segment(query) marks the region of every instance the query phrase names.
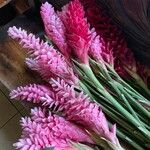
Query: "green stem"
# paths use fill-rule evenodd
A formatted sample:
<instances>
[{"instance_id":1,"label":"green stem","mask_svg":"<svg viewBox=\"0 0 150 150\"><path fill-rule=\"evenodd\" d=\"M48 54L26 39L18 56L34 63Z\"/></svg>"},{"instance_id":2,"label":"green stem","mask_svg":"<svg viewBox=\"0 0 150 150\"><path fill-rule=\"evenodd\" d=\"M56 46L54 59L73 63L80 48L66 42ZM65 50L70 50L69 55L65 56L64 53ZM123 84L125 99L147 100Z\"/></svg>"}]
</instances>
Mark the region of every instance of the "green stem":
<instances>
[{"instance_id":1,"label":"green stem","mask_svg":"<svg viewBox=\"0 0 150 150\"><path fill-rule=\"evenodd\" d=\"M79 80L79 85L88 96L92 99L94 99L92 95L86 86L80 81Z\"/></svg>"},{"instance_id":2,"label":"green stem","mask_svg":"<svg viewBox=\"0 0 150 150\"><path fill-rule=\"evenodd\" d=\"M129 110L135 118L139 121L140 121L140 120L134 111L125 97L124 94L122 94L120 90L117 88L119 88L117 82L116 81L114 82L110 82L111 85L113 89L117 92L118 96L120 96L126 105Z\"/></svg>"},{"instance_id":3,"label":"green stem","mask_svg":"<svg viewBox=\"0 0 150 150\"><path fill-rule=\"evenodd\" d=\"M139 101L141 104L146 105L147 107L150 107L150 101L147 100L145 100L145 98L143 99L144 98L139 96L135 93L132 92L130 89L128 89L126 87L123 88L131 95L137 99L137 101ZM142 99L143 99L143 100Z\"/></svg>"},{"instance_id":4,"label":"green stem","mask_svg":"<svg viewBox=\"0 0 150 150\"><path fill-rule=\"evenodd\" d=\"M148 111L141 105L136 101L135 101L133 97L124 90L121 91L129 98L132 103L131 104L137 109L141 111L141 113L143 113L146 117L147 115L147 117L150 121L150 112Z\"/></svg>"},{"instance_id":5,"label":"green stem","mask_svg":"<svg viewBox=\"0 0 150 150\"><path fill-rule=\"evenodd\" d=\"M127 136L122 132L121 133L120 129L117 129L116 133L117 132L118 137L124 141L125 141L138 150L144 150L139 144L135 142ZM110 124L111 124L111 123L110 122Z\"/></svg>"},{"instance_id":6,"label":"green stem","mask_svg":"<svg viewBox=\"0 0 150 150\"><path fill-rule=\"evenodd\" d=\"M113 71L113 73L116 77L118 80L119 82L120 80L122 84L123 84L129 89L137 95L146 100L148 99L146 99L139 93L135 90L127 83L122 79L112 67L108 64L106 64L108 68L109 68L112 73Z\"/></svg>"},{"instance_id":7,"label":"green stem","mask_svg":"<svg viewBox=\"0 0 150 150\"><path fill-rule=\"evenodd\" d=\"M121 97L123 101L124 101L127 106L129 110L136 119L141 123L140 119L139 118L136 114L134 110L133 110L131 106L123 94L121 94Z\"/></svg>"},{"instance_id":8,"label":"green stem","mask_svg":"<svg viewBox=\"0 0 150 150\"><path fill-rule=\"evenodd\" d=\"M145 141L149 142L149 139L148 139L138 131L132 127L132 126L127 123L125 119L124 119L119 116L117 116L117 114L114 110L107 106L104 106L104 103L101 107L104 112L113 120L117 123L119 124L117 125L119 125L123 128L129 132L127 133L129 133L135 137L142 142L146 142Z\"/></svg>"},{"instance_id":9,"label":"green stem","mask_svg":"<svg viewBox=\"0 0 150 150\"><path fill-rule=\"evenodd\" d=\"M122 120L120 114L117 113L119 112L117 112L111 107L110 106L107 110L110 110L108 111L112 113L110 113L106 114L111 117L113 118L111 119L116 119L114 121L119 124L124 128L130 133L134 135L133 137L135 137L141 141L143 139L142 143L143 143L148 140L140 134L142 133L140 133L133 128L128 124L126 123L125 119L122 118ZM94 99L100 100L98 101L103 104L101 105L103 106L99 106L104 110L105 113L107 112L106 109L104 109L104 105L106 107L108 107L108 103L107 105L106 102L102 101L106 99L103 97L101 97L103 96L99 94L91 87L93 86L91 86L86 83L85 84L90 91L92 91L96 97ZM140 146L133 141L130 140L126 142L128 142L128 143L132 145L132 146L136 148L137 147L139 149L138 147ZM117 118L116 117L112 115L118 115L117 119L114 118ZM117 132L119 129L118 127ZM97 100L96 102L98 102Z\"/></svg>"},{"instance_id":10,"label":"green stem","mask_svg":"<svg viewBox=\"0 0 150 150\"><path fill-rule=\"evenodd\" d=\"M98 81L93 73L91 69L88 65L83 64L82 66L82 64L78 64L83 71L84 71L88 78L92 80L94 84L98 87L99 92L110 100L112 103L118 110L119 111L132 123L141 131L143 132L143 135L144 133L146 137L150 139L150 133L147 129L142 127L139 121L138 121L127 111L109 94L105 89Z\"/></svg>"}]
</instances>

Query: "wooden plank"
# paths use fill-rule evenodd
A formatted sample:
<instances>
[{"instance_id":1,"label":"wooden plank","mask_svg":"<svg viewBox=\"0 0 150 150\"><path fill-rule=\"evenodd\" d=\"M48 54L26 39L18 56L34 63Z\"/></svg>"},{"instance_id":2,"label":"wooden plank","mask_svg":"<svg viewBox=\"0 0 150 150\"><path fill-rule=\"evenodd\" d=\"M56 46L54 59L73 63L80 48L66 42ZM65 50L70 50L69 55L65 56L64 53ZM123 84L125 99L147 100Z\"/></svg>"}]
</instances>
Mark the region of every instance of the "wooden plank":
<instances>
[{"instance_id":1,"label":"wooden plank","mask_svg":"<svg viewBox=\"0 0 150 150\"><path fill-rule=\"evenodd\" d=\"M30 15L24 16L26 15L21 15L3 27L0 27L0 81L6 88L10 90L16 88L17 86L24 85L30 83L36 82L40 82L40 80L36 73L35 73L31 71L26 67L24 63L25 57L26 55L24 50L19 46L18 42L15 41L8 37L7 32L7 31L10 26L14 26L21 27L27 30L28 31L32 31L32 33L39 34L41 30L41 25L39 20L33 15L28 16Z\"/></svg>"},{"instance_id":2,"label":"wooden plank","mask_svg":"<svg viewBox=\"0 0 150 150\"><path fill-rule=\"evenodd\" d=\"M15 0L13 3L14 6L19 14L21 14L27 10L28 10L30 6L29 7L28 0Z\"/></svg>"}]
</instances>

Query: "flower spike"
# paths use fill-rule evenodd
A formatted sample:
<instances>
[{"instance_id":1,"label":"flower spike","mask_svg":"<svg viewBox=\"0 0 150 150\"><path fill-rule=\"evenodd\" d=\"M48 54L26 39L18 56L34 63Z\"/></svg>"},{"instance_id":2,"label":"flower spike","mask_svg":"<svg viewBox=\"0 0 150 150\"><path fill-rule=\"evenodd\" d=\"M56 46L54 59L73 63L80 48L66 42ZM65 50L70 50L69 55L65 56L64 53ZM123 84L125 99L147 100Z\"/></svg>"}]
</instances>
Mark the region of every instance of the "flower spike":
<instances>
[{"instance_id":1,"label":"flower spike","mask_svg":"<svg viewBox=\"0 0 150 150\"><path fill-rule=\"evenodd\" d=\"M21 86L16 89L12 91L11 90L10 97L11 99L18 98L16 99L26 100L30 102L36 103L40 103L40 98L46 94L44 93L51 94L50 90L48 89L50 88L44 85L30 84L30 85L23 87Z\"/></svg>"},{"instance_id":2,"label":"flower spike","mask_svg":"<svg viewBox=\"0 0 150 150\"><path fill-rule=\"evenodd\" d=\"M51 4L50 5L47 1L46 3L42 4L41 9L41 17L42 17L45 29L45 31L49 39L53 39L52 40L57 46L62 53L68 58L68 53L69 49L67 44L66 42L66 38L65 34L66 30L61 20L57 14L55 13L54 9Z\"/></svg>"},{"instance_id":3,"label":"flower spike","mask_svg":"<svg viewBox=\"0 0 150 150\"><path fill-rule=\"evenodd\" d=\"M86 128L88 131L88 129L92 129L94 132L100 136L105 138L114 144L118 146L120 145L118 140L116 136L116 134L115 125L112 130L110 129L109 128L105 116L100 108L97 104L91 102L87 95L84 95L82 92L79 94L74 91L74 87L67 84L62 80L58 79L57 81L52 79L50 83L51 83L52 88L55 93L57 97L58 98L53 99L49 96L47 95L41 99L47 106L49 102L49 106L53 103L55 102L56 105L60 106L61 109L68 120L73 121L80 124Z\"/></svg>"},{"instance_id":4,"label":"flower spike","mask_svg":"<svg viewBox=\"0 0 150 150\"><path fill-rule=\"evenodd\" d=\"M72 68L70 66L69 62L64 58L62 54L57 51L51 46L48 45L48 43L44 42L38 38L37 38L32 34L27 34L27 32L26 31L21 29L22 28L17 29L16 27L10 27L8 31L9 35L10 36L14 39L18 39L23 47L28 49L28 51L31 55L30 56L34 59L27 59L27 63L33 70L37 70L41 74L44 79L46 78L47 81L49 81L51 77L58 77L62 78L68 82L70 84L74 84L78 82L78 80L74 73Z\"/></svg>"},{"instance_id":5,"label":"flower spike","mask_svg":"<svg viewBox=\"0 0 150 150\"><path fill-rule=\"evenodd\" d=\"M66 28L66 30L67 42L71 49L71 53L69 54L73 55L71 57L79 59L82 62L80 63L88 64L88 53L90 42L90 37L91 39L89 32L89 26L86 19L84 17L84 11L82 6L79 0L72 0L68 5L63 8L62 13L62 15L60 11L59 15L61 18Z\"/></svg>"},{"instance_id":6,"label":"flower spike","mask_svg":"<svg viewBox=\"0 0 150 150\"><path fill-rule=\"evenodd\" d=\"M47 114L45 109L37 108L35 108L31 110L31 118L27 117L21 119L21 125L23 130L22 137L18 142L13 145L18 149L24 149L39 150L46 147L53 147L57 150L63 150L67 149L70 150L74 150L74 148L69 144L69 140L80 142L85 142L94 143L91 139L83 129L72 123L68 121L67 121L63 118L56 115L53 115L50 113Z\"/></svg>"}]
</instances>

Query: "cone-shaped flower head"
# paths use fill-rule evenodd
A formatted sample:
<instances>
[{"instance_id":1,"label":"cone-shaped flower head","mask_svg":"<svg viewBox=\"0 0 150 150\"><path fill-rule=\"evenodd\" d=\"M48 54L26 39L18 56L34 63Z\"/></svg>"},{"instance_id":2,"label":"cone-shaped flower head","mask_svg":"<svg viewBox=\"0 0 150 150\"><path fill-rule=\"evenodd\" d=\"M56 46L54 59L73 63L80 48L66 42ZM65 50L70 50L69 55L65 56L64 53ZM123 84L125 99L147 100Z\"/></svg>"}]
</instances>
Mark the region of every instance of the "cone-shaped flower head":
<instances>
[{"instance_id":1,"label":"cone-shaped flower head","mask_svg":"<svg viewBox=\"0 0 150 150\"><path fill-rule=\"evenodd\" d=\"M134 58L132 53L130 49L128 48L124 38L121 31L113 24L111 18L107 16L105 11L98 5L96 4L95 0L81 0L83 4L85 9L84 8L87 18L87 19L93 29L94 27L98 36L99 34L100 39L100 43L102 38L103 40L104 54L108 60L113 60L115 69L121 76L128 77L127 72L124 67L126 67L133 71L136 71L136 66ZM113 59L110 58L114 57L113 58Z\"/></svg>"},{"instance_id":2,"label":"cone-shaped flower head","mask_svg":"<svg viewBox=\"0 0 150 150\"><path fill-rule=\"evenodd\" d=\"M127 43L123 34L121 30L114 24L113 25L112 19L108 16L106 11L99 5L96 4L96 0L81 0L82 3L84 7L85 12L87 19L93 29L94 27L96 31L100 38L100 43L101 41L101 37L106 44L102 45L111 52L109 53L106 53L107 58L109 58L109 54L110 54L110 59L112 54L113 58L114 64L115 69L120 76L122 77L129 78L129 71L131 74L135 74L138 73L147 84L148 80L148 74L143 70L146 70L146 67L142 65L138 62L135 59L132 50L128 48ZM106 48L107 42L109 46L109 48Z\"/></svg>"},{"instance_id":3,"label":"cone-shaped flower head","mask_svg":"<svg viewBox=\"0 0 150 150\"><path fill-rule=\"evenodd\" d=\"M84 11L82 6L79 0L73 0L66 6L61 10L63 11L59 13L59 15L61 18L66 28L66 34L67 42L71 49L71 54L73 58L78 58L81 63L88 64L88 52L90 40L89 27L89 26L86 19L84 17Z\"/></svg>"},{"instance_id":4,"label":"cone-shaped flower head","mask_svg":"<svg viewBox=\"0 0 150 150\"><path fill-rule=\"evenodd\" d=\"M105 138L111 142L116 145L119 145L118 138L117 140L115 126L114 124L113 130L110 130L107 123L105 116L99 106L94 103L92 103L88 97L81 92L80 94L75 92L73 86L70 86L63 81L58 79L57 81L52 79L51 84L57 98L54 99L48 95L46 95L43 97L42 98L43 104L44 104L51 107L51 103L55 103L60 109L63 112L67 119L75 122L82 125L83 126L88 130L88 129L93 130L97 134L100 136Z\"/></svg>"},{"instance_id":5,"label":"cone-shaped flower head","mask_svg":"<svg viewBox=\"0 0 150 150\"><path fill-rule=\"evenodd\" d=\"M13 38L14 39L18 39L23 47L28 49L28 51L33 59L27 59L27 63L31 69L36 70L42 75L44 79L48 80L52 77L56 77L59 76L59 77L64 79L65 80L69 83L72 84L77 82L77 79L75 75L74 74L73 70L67 60L57 51L51 46L48 45L48 43L44 42L38 38L37 38L32 34L27 34L27 32L26 31L21 29L22 28L17 29L16 27L10 27L8 31L9 36Z\"/></svg>"},{"instance_id":6,"label":"cone-shaped flower head","mask_svg":"<svg viewBox=\"0 0 150 150\"><path fill-rule=\"evenodd\" d=\"M69 52L68 46L66 42L66 38L65 34L66 30L61 20L57 14L55 13L54 9L51 4L50 4L46 2L47 3L42 4L41 9L41 16L44 24L46 35L47 33L48 38L52 40L57 46L62 53L68 58L68 50Z\"/></svg>"},{"instance_id":7,"label":"cone-shaped flower head","mask_svg":"<svg viewBox=\"0 0 150 150\"><path fill-rule=\"evenodd\" d=\"M76 125L68 121L67 121L63 118L56 115L52 115L50 112L46 112L46 110L44 109L39 108L35 108L31 110L31 119L30 117L26 117L21 119L21 125L23 130L22 134L22 138L16 143L14 145L17 149L24 150L22 149L41 150L42 148L49 147L53 147L57 150L66 150L64 149L70 150L74 150L74 148L69 144L69 140L71 140L75 142L86 142L93 143L93 142L84 130Z\"/></svg>"},{"instance_id":8,"label":"cone-shaped flower head","mask_svg":"<svg viewBox=\"0 0 150 150\"><path fill-rule=\"evenodd\" d=\"M98 35L97 34L95 31L94 27L92 30L91 28L91 42L89 50L89 55L94 59L99 62L103 62L104 61L108 63L113 66L114 64L114 60L112 52L112 48L109 42L105 42L103 38Z\"/></svg>"},{"instance_id":9,"label":"cone-shaped flower head","mask_svg":"<svg viewBox=\"0 0 150 150\"><path fill-rule=\"evenodd\" d=\"M69 120L81 125L86 129L88 130L92 130L97 134L102 137L105 138L114 144L118 146L120 145L116 136L115 124L111 129L109 129L107 121L104 114L103 113L99 106L92 102L91 102L89 98L81 92L82 93L76 93L74 90L74 86L70 86L65 82L62 80L58 79L57 81L52 79L50 85L51 83L51 88L49 88L45 86L36 85L35 90L33 90L32 86L27 87L23 88L20 88L11 92L11 97L14 98L20 98L24 100L26 97L27 101L30 101L36 103L40 103L44 106L46 107L53 108L58 111L61 111L65 117ZM38 116L36 119L40 119Z\"/></svg>"},{"instance_id":10,"label":"cone-shaped flower head","mask_svg":"<svg viewBox=\"0 0 150 150\"><path fill-rule=\"evenodd\" d=\"M16 98L22 100L26 100L30 102L36 103L40 103L40 101L41 103L40 98L45 95L46 92L49 96L50 95L53 93L51 92L49 87L44 85L31 84L26 86L25 87L21 86L16 89L11 91L10 96L11 100L12 99Z\"/></svg>"}]
</instances>

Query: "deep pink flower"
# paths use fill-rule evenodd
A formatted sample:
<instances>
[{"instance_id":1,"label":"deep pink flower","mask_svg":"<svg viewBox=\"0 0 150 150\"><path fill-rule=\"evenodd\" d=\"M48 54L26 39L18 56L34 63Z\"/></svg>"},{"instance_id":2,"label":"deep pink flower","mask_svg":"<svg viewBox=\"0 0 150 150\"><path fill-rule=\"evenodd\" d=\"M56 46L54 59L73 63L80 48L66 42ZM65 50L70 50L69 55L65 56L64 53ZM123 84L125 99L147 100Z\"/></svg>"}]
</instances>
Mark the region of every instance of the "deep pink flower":
<instances>
[{"instance_id":1,"label":"deep pink flower","mask_svg":"<svg viewBox=\"0 0 150 150\"><path fill-rule=\"evenodd\" d=\"M46 2L47 3L44 3L41 7L41 15L44 23L45 31L49 39L53 41L57 46L62 53L68 58L69 49L67 44L66 42L66 38L65 34L66 30L61 20L57 14L55 13L54 9L51 4L50 4Z\"/></svg>"},{"instance_id":2,"label":"deep pink flower","mask_svg":"<svg viewBox=\"0 0 150 150\"><path fill-rule=\"evenodd\" d=\"M104 43L109 43L110 49L109 49L114 58L114 65L115 69L117 72L121 77L130 78L130 76L127 70L128 70L134 74L134 73L139 74L146 84L149 78L147 73L143 70L146 70L146 67L135 60L132 50L128 48L127 43L122 32L117 26L112 23L112 19L109 17L108 16L104 9L103 9L98 5L96 4L95 0L81 0L81 1L84 6L85 13L87 17L87 19L91 26L95 28L96 32L99 36L101 42L101 37L104 41Z\"/></svg>"},{"instance_id":3,"label":"deep pink flower","mask_svg":"<svg viewBox=\"0 0 150 150\"><path fill-rule=\"evenodd\" d=\"M41 74L44 79L46 78L46 80L50 80L51 77L58 77L62 78L71 84L77 83L78 80L74 74L73 70L70 66L69 62L63 57L63 55L56 50L51 46L50 46L45 42L44 42L38 38L37 38L32 34L27 34L27 32L26 31L21 29L22 28L17 29L16 27L10 27L8 31L9 36L13 38L14 39L18 39L23 47L28 49L29 54L30 52L30 57L33 57L33 59L27 59L27 63L31 69L36 70Z\"/></svg>"},{"instance_id":4,"label":"deep pink flower","mask_svg":"<svg viewBox=\"0 0 150 150\"><path fill-rule=\"evenodd\" d=\"M61 18L66 28L66 32L67 42L71 49L71 54L74 59L74 57L80 60L82 64L83 63L88 64L88 52L90 41L89 26L86 19L84 17L84 11L82 6L79 0L73 0L66 6L61 10L63 11L59 13L59 15Z\"/></svg>"},{"instance_id":5,"label":"deep pink flower","mask_svg":"<svg viewBox=\"0 0 150 150\"><path fill-rule=\"evenodd\" d=\"M134 71L135 71L136 67L135 60L131 51L127 46L127 44L122 34L121 30L118 29L112 22L111 18L107 16L105 10L103 10L100 6L96 4L95 0L81 0L84 6L84 7L88 22L90 23L91 27L94 27L96 31L97 35L99 35L101 42L101 38L102 39L104 47L104 54L106 49L106 58L108 58L111 60L110 62L114 61L114 65L115 69L121 76L125 77L129 77L129 76L125 68L123 67L126 67L131 70ZM110 53L110 57L109 55ZM113 56L113 60L112 58Z\"/></svg>"},{"instance_id":6,"label":"deep pink flower","mask_svg":"<svg viewBox=\"0 0 150 150\"><path fill-rule=\"evenodd\" d=\"M93 142L84 130L76 125L68 121L67 121L63 118L56 115L52 115L51 112L47 113L45 109L37 108L35 108L31 110L31 118L27 117L23 118L22 117L21 124L23 130L22 134L22 138L16 143L13 145L17 148L15 149L26 150L30 150L28 149L35 150L41 150L42 148L49 147L53 147L57 150L74 150L74 148L69 144L69 140L71 140L77 142L86 142L93 143Z\"/></svg>"}]
</instances>

